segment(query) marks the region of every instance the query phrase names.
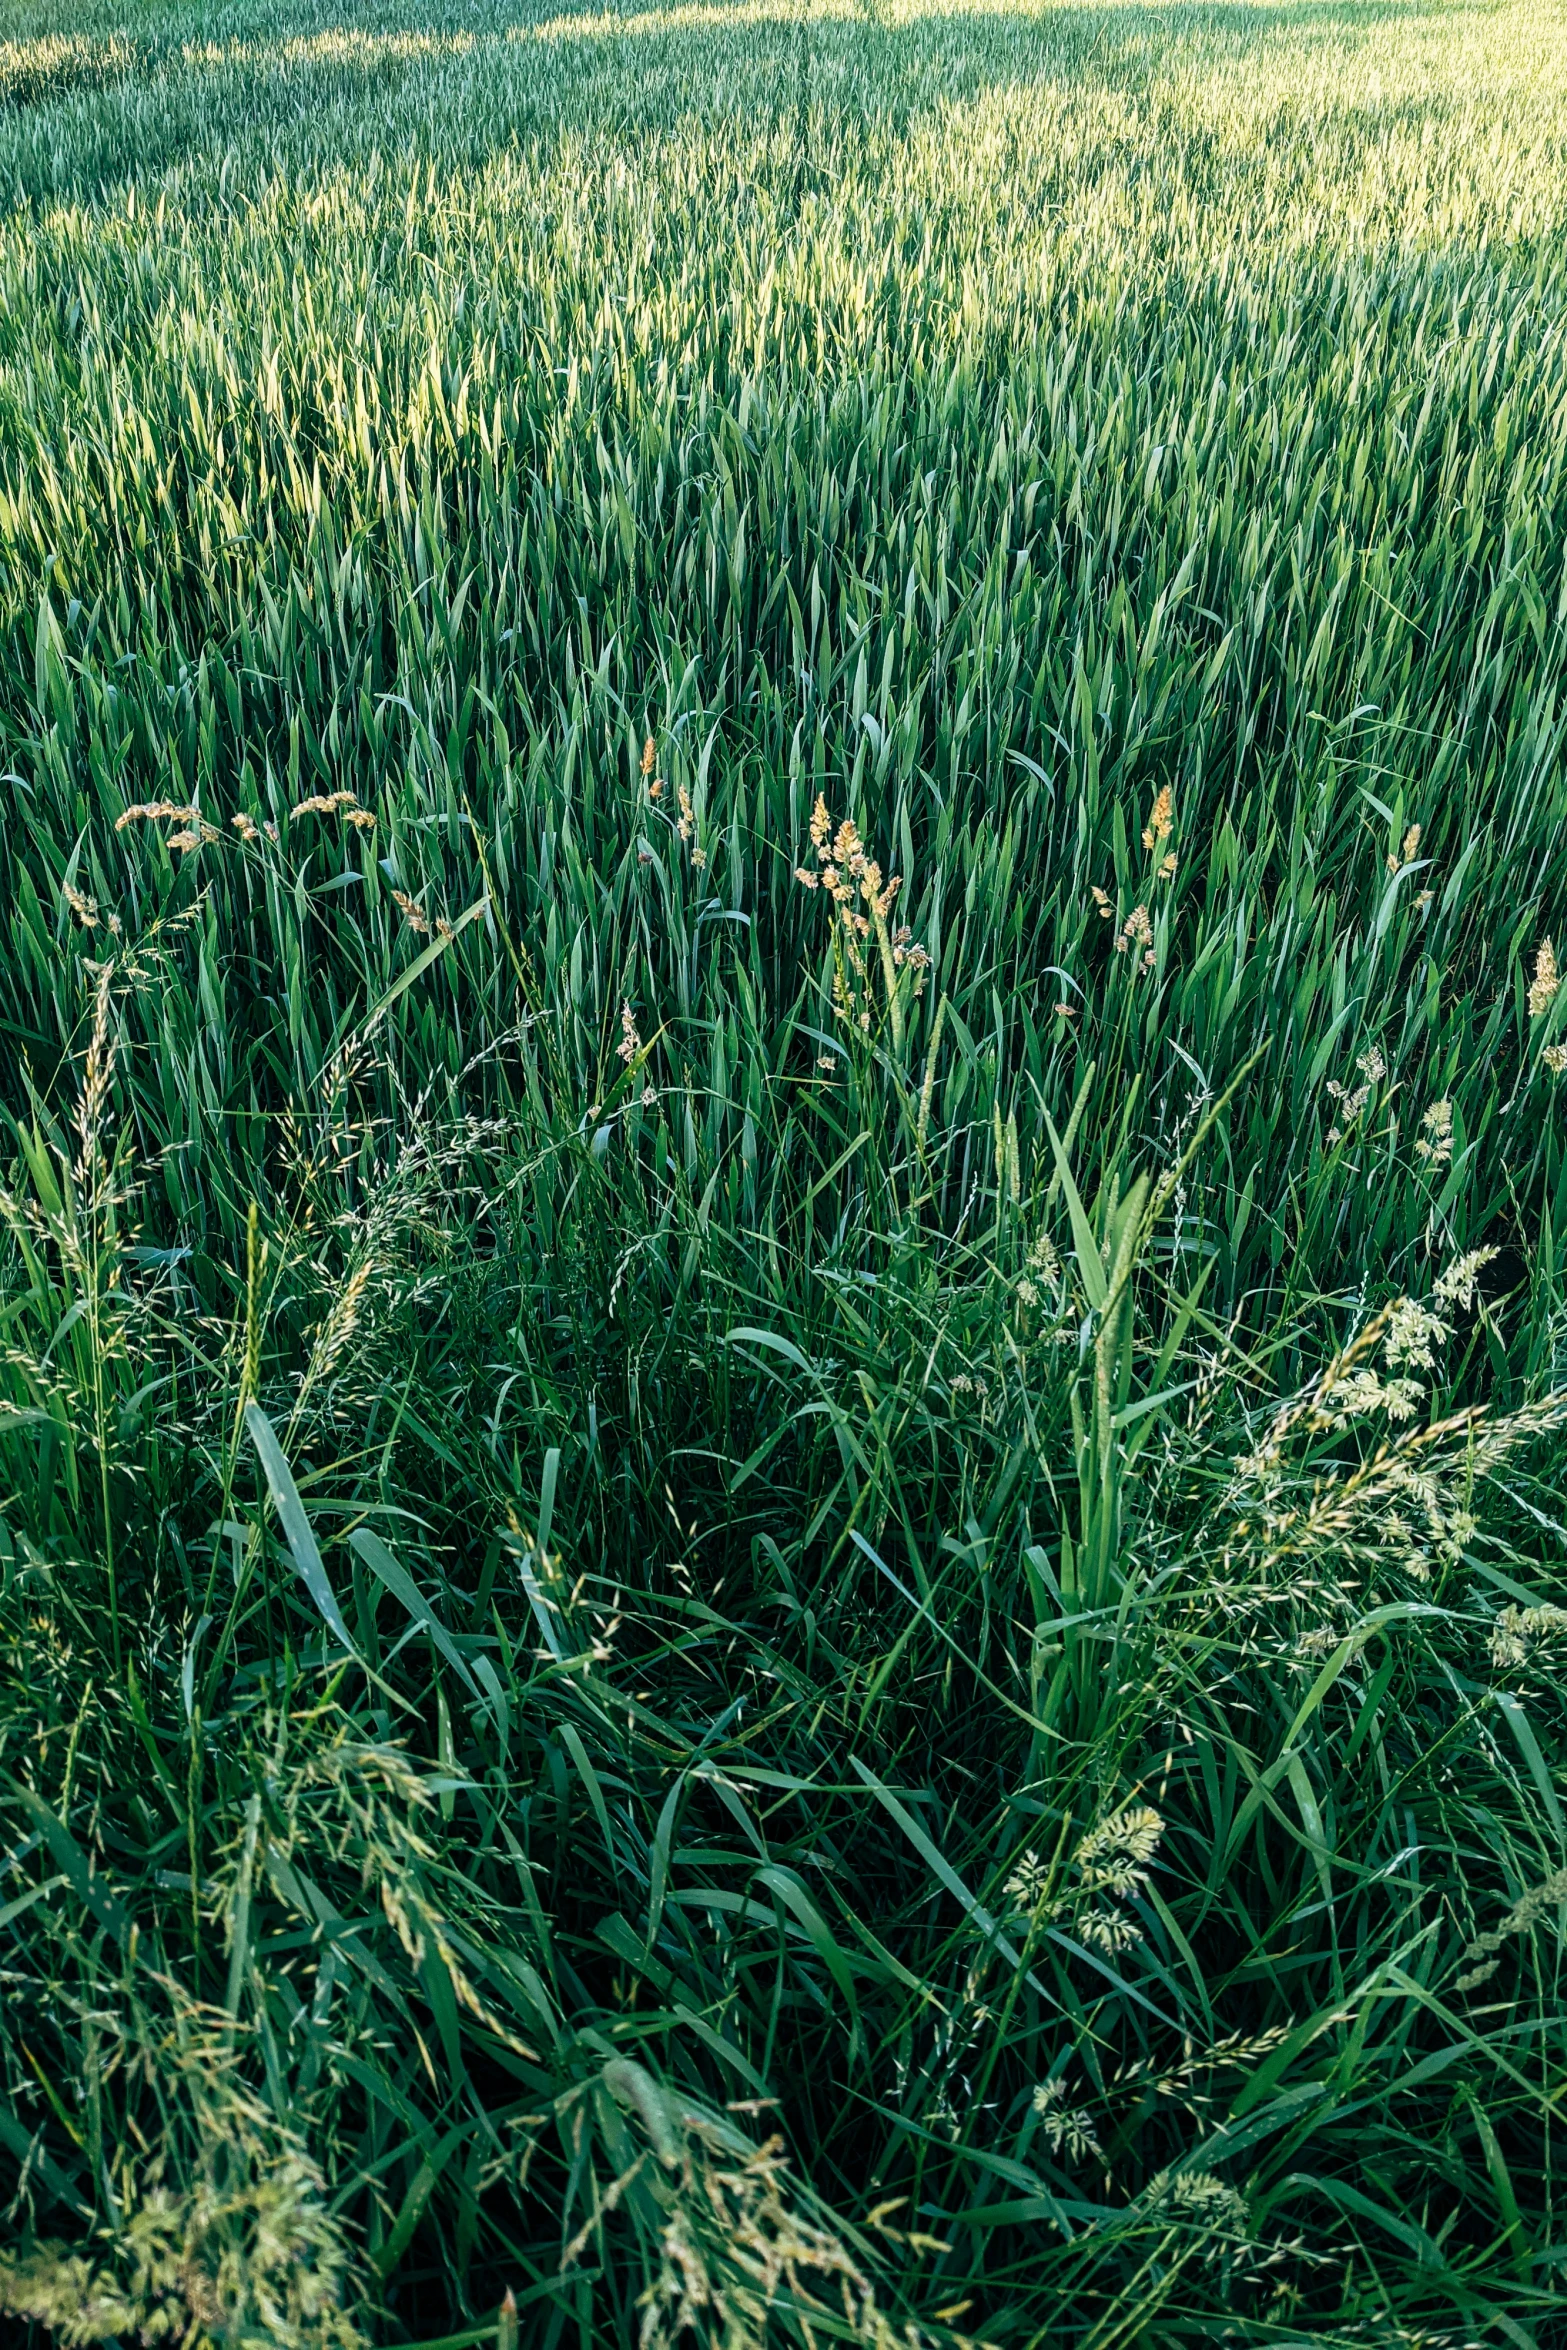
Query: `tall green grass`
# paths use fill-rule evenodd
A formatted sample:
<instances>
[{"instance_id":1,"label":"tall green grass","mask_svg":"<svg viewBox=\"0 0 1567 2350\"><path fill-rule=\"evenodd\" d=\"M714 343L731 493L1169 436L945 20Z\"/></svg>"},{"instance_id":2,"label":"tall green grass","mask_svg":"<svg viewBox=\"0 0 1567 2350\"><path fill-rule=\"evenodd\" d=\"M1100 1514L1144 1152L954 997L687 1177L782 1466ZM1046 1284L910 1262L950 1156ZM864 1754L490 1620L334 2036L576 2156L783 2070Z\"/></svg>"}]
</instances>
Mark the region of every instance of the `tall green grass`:
<instances>
[{"instance_id":1,"label":"tall green grass","mask_svg":"<svg viewBox=\"0 0 1567 2350\"><path fill-rule=\"evenodd\" d=\"M1567 588L1567 17L1554 7L680 8L551 18L495 9L8 11L0 21L0 908L0 1646L1 2302L23 2339L329 2343L1442 2344L1561 2341L1562 1500Z\"/></svg>"}]
</instances>

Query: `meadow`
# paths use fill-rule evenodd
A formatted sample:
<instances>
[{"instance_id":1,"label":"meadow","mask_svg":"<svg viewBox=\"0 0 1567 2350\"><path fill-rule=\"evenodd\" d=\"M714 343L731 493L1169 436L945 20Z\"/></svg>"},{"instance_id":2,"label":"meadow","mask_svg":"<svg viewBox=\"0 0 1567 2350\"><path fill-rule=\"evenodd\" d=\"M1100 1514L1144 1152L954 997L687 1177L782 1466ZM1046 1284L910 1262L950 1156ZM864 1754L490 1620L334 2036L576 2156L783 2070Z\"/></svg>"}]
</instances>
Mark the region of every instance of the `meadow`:
<instances>
[{"instance_id":1,"label":"meadow","mask_svg":"<svg viewBox=\"0 0 1567 2350\"><path fill-rule=\"evenodd\" d=\"M1567 2087L1567 1298L1567 11L1558 0L1215 0L1211 6L764 0L556 14L511 4L0 0L0 2333L19 2344L711 2350L1148 2350L1193 2343L1429 2350L1567 2345L1561 2118Z\"/></svg>"}]
</instances>

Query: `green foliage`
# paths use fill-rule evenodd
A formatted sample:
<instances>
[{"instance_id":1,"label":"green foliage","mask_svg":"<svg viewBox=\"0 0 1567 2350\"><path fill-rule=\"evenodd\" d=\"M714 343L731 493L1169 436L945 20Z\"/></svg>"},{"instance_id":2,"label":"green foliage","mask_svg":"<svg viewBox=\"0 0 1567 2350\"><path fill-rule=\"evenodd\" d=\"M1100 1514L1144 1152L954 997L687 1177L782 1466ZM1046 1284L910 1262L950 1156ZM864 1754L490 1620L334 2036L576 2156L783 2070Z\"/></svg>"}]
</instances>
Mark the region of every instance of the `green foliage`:
<instances>
[{"instance_id":1,"label":"green foliage","mask_svg":"<svg viewBox=\"0 0 1567 2350\"><path fill-rule=\"evenodd\" d=\"M326 29L300 8L10 6L0 20L0 1162L0 2306L28 2340L589 2345L1535 2344L1560 2340L1555 2134L1562 2090L1563 1176L1567 450L1567 19L1557 6L684 10L630 15L366 5Z\"/></svg>"}]
</instances>

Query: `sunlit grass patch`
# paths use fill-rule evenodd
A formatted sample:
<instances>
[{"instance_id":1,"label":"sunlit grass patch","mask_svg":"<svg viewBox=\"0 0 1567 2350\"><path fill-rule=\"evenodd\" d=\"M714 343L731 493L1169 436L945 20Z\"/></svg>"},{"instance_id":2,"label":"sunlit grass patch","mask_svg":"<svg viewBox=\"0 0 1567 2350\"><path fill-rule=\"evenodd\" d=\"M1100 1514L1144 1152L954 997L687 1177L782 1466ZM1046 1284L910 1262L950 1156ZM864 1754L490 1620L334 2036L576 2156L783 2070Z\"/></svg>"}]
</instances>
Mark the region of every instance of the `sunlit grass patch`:
<instances>
[{"instance_id":1,"label":"sunlit grass patch","mask_svg":"<svg viewBox=\"0 0 1567 2350\"><path fill-rule=\"evenodd\" d=\"M51 34L34 40L0 40L0 107L25 108L74 92L102 88L118 82L135 67L135 50L123 36L99 40L85 36Z\"/></svg>"}]
</instances>

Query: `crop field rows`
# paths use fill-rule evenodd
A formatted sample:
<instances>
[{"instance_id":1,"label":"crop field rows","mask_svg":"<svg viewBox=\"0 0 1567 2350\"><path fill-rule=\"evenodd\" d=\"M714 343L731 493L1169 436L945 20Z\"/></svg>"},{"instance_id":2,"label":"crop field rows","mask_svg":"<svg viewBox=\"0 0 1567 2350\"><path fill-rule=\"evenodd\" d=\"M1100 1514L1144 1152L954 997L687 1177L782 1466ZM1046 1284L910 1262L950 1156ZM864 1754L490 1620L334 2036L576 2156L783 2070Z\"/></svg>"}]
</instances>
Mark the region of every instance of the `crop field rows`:
<instances>
[{"instance_id":1,"label":"crop field rows","mask_svg":"<svg viewBox=\"0 0 1567 2350\"><path fill-rule=\"evenodd\" d=\"M2 0L0 75L0 2334L26 2344L960 2349L1567 2345L1555 2172L1567 2071L1567 1527L1567 9L1550 0L1216 0L1213 5L697 5L633 10Z\"/></svg>"}]
</instances>

